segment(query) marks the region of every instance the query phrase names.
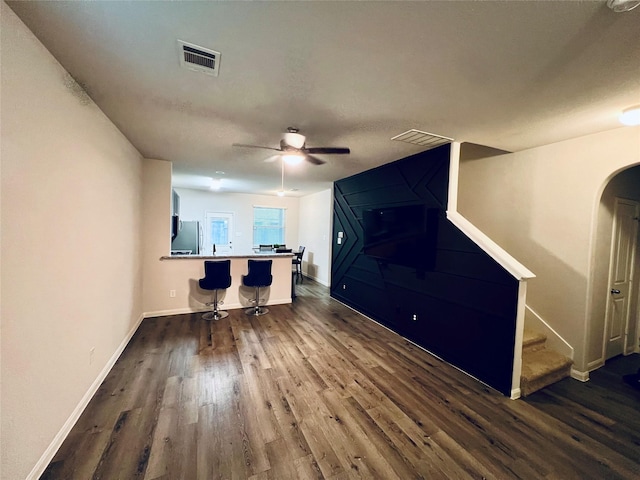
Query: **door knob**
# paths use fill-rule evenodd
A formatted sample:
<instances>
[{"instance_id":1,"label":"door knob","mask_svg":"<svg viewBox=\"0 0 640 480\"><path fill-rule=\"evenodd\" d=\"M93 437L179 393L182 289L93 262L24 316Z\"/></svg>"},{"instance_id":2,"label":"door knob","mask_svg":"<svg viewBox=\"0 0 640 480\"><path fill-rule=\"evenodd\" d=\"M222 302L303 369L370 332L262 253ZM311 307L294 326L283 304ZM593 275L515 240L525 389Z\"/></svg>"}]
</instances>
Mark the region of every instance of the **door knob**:
<instances>
[{"instance_id":1,"label":"door knob","mask_svg":"<svg viewBox=\"0 0 640 480\"><path fill-rule=\"evenodd\" d=\"M622 292L618 289L611 289L611 294L619 294Z\"/></svg>"}]
</instances>

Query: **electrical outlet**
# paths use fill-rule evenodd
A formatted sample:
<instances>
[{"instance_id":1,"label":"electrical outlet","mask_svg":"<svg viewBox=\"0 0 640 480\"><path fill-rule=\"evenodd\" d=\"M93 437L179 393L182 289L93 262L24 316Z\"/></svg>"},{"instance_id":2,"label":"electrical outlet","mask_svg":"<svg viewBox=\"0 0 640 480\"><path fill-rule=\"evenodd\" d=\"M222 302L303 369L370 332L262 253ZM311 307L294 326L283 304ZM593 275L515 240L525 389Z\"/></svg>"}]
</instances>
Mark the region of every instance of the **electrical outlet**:
<instances>
[{"instance_id":1,"label":"electrical outlet","mask_svg":"<svg viewBox=\"0 0 640 480\"><path fill-rule=\"evenodd\" d=\"M176 296L176 290L170 290L169 294L171 298L177 297Z\"/></svg>"},{"instance_id":2,"label":"electrical outlet","mask_svg":"<svg viewBox=\"0 0 640 480\"><path fill-rule=\"evenodd\" d=\"M93 362L93 359L95 351L95 347L92 347L89 352L89 364L90 366Z\"/></svg>"},{"instance_id":3,"label":"electrical outlet","mask_svg":"<svg viewBox=\"0 0 640 480\"><path fill-rule=\"evenodd\" d=\"M417 314L413 314L412 319L413 321L417 321L418 317Z\"/></svg>"},{"instance_id":4,"label":"electrical outlet","mask_svg":"<svg viewBox=\"0 0 640 480\"><path fill-rule=\"evenodd\" d=\"M343 290L346 290L346 284L343 284L342 287Z\"/></svg>"}]
</instances>

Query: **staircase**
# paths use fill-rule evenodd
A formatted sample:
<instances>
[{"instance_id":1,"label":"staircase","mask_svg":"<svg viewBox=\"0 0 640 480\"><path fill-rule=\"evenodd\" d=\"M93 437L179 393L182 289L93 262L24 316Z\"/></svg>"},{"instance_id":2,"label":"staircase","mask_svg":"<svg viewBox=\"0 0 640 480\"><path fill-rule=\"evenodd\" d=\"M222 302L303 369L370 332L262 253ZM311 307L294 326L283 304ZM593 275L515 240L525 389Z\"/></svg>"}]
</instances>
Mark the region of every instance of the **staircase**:
<instances>
[{"instance_id":1,"label":"staircase","mask_svg":"<svg viewBox=\"0 0 640 480\"><path fill-rule=\"evenodd\" d=\"M546 335L532 331L525 328L523 342L523 349L521 379L520 384L521 396L526 396L549 385L569 376L571 370L572 360L556 352L546 349Z\"/></svg>"}]
</instances>

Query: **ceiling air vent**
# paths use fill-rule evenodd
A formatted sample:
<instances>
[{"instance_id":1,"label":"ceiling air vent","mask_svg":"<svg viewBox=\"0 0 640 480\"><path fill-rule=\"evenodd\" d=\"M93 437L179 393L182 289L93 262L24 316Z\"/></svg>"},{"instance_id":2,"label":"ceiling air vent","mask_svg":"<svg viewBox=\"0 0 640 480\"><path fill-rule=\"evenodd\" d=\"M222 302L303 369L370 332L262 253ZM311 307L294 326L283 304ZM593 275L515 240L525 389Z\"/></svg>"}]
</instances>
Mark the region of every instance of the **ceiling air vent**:
<instances>
[{"instance_id":1,"label":"ceiling air vent","mask_svg":"<svg viewBox=\"0 0 640 480\"><path fill-rule=\"evenodd\" d=\"M180 63L182 67L192 70L205 73L214 76L218 76L221 53L215 51L179 40L178 41L180 49Z\"/></svg>"},{"instance_id":2,"label":"ceiling air vent","mask_svg":"<svg viewBox=\"0 0 640 480\"><path fill-rule=\"evenodd\" d=\"M412 129L393 137L390 140L394 140L417 145L431 149L444 144L452 142L454 139L414 129Z\"/></svg>"}]
</instances>

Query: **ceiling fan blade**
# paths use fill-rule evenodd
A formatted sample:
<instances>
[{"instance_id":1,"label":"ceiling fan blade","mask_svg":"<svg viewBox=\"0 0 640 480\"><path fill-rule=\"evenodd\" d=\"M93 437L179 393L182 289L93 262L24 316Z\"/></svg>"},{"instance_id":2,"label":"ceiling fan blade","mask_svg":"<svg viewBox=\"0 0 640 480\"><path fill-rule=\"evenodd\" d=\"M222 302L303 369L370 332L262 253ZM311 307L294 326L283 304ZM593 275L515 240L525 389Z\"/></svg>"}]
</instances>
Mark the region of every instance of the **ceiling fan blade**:
<instances>
[{"instance_id":1,"label":"ceiling fan blade","mask_svg":"<svg viewBox=\"0 0 640 480\"><path fill-rule=\"evenodd\" d=\"M308 153L315 154L350 154L350 149L345 147L313 147L309 148L305 148L304 151Z\"/></svg>"},{"instance_id":2,"label":"ceiling fan blade","mask_svg":"<svg viewBox=\"0 0 640 480\"><path fill-rule=\"evenodd\" d=\"M314 156L310 155L306 154L308 155L305 155L305 159L311 163L315 165L321 165L326 163L325 161L318 158Z\"/></svg>"},{"instance_id":3,"label":"ceiling fan blade","mask_svg":"<svg viewBox=\"0 0 640 480\"><path fill-rule=\"evenodd\" d=\"M269 157L264 160L263 161L263 162L267 163L271 163L281 158L281 155L277 154Z\"/></svg>"},{"instance_id":4,"label":"ceiling fan blade","mask_svg":"<svg viewBox=\"0 0 640 480\"><path fill-rule=\"evenodd\" d=\"M280 149L271 147L254 145L246 144L233 143L232 146L237 147L243 147L254 148L267 149L271 150L280 151Z\"/></svg>"}]
</instances>

